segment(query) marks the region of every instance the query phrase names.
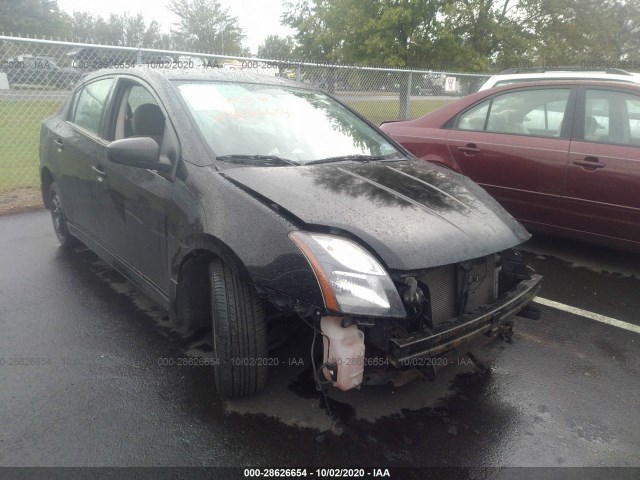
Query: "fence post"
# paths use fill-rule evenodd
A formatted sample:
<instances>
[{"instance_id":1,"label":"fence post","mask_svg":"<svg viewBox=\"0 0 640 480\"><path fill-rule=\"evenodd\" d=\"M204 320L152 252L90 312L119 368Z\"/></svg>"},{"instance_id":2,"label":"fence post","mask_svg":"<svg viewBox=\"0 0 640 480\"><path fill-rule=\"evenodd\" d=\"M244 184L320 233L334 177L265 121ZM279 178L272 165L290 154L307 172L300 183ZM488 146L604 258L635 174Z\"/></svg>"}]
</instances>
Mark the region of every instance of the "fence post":
<instances>
[{"instance_id":1,"label":"fence post","mask_svg":"<svg viewBox=\"0 0 640 480\"><path fill-rule=\"evenodd\" d=\"M409 115L409 104L411 95L412 83L412 72L408 72L407 87L406 94L404 95L400 92L400 110L399 115L401 120L406 120Z\"/></svg>"},{"instance_id":2,"label":"fence post","mask_svg":"<svg viewBox=\"0 0 640 480\"><path fill-rule=\"evenodd\" d=\"M302 82L301 71L301 64L298 64L297 67L296 75L296 79L298 82Z\"/></svg>"}]
</instances>

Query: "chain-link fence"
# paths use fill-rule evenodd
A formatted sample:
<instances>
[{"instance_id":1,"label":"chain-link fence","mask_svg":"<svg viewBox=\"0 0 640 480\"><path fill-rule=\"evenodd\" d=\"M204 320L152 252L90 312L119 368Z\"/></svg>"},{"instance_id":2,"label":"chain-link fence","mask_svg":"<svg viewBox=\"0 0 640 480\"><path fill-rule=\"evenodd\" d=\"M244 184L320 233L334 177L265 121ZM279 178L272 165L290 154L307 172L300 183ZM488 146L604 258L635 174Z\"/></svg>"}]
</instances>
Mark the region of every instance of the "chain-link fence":
<instances>
[{"instance_id":1,"label":"chain-link fence","mask_svg":"<svg viewBox=\"0 0 640 480\"><path fill-rule=\"evenodd\" d=\"M479 88L486 79L485 75L331 65L249 58L176 51L143 49L0 36L0 213L40 205L38 163L39 131L42 120L56 112L75 84L88 72L107 67L126 68L141 64L158 67L167 66L174 68L219 68L246 70L273 76L278 76L316 86L334 95L378 125L384 121L419 117Z\"/></svg>"}]
</instances>

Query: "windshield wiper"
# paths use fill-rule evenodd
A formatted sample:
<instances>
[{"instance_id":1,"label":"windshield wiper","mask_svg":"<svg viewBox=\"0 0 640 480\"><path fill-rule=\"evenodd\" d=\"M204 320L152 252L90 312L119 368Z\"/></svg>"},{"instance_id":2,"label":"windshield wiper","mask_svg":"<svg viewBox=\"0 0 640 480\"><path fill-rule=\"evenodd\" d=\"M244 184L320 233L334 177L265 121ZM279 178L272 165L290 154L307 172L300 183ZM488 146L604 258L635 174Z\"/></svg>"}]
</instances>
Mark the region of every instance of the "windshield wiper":
<instances>
[{"instance_id":1,"label":"windshield wiper","mask_svg":"<svg viewBox=\"0 0 640 480\"><path fill-rule=\"evenodd\" d=\"M374 161L391 160L399 160L403 159L395 154L384 156L379 156L365 155L359 154L357 155L348 155L333 157L306 162L305 161L305 165L309 165L347 161L370 162Z\"/></svg>"},{"instance_id":2,"label":"windshield wiper","mask_svg":"<svg viewBox=\"0 0 640 480\"><path fill-rule=\"evenodd\" d=\"M272 164L277 163L281 165L292 165L299 166L301 163L273 155L247 155L235 154L233 155L225 155L216 157L217 160L234 163L258 164Z\"/></svg>"}]
</instances>

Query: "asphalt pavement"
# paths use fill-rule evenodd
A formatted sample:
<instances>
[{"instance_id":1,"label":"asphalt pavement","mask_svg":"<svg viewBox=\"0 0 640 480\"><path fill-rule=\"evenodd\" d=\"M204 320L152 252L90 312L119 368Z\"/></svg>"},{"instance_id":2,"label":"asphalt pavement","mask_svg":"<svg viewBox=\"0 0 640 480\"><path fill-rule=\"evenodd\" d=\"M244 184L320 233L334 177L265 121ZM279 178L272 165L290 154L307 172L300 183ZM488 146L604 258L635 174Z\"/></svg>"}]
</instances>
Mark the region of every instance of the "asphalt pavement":
<instances>
[{"instance_id":1,"label":"asphalt pavement","mask_svg":"<svg viewBox=\"0 0 640 480\"><path fill-rule=\"evenodd\" d=\"M465 356L451 363L431 382L422 379L402 387L369 387L349 392L328 391L332 418L310 379L308 332L301 327L286 344L271 353L279 365L271 367L267 391L255 397L223 402L216 395L210 366L188 365L208 356L212 346L204 334L188 336L170 327L166 314L84 247L68 252L58 246L47 211L0 216L0 466L240 466L493 467L526 466L640 467L640 333L602 322L610 318L631 327L640 325L640 256L549 238L537 238L523 247L526 257L545 278L542 298L591 313L593 318L540 304L541 320L517 319L512 344L499 340L478 351L476 365ZM608 470L604 479L638 471ZM490 478L509 478L505 471L495 470Z\"/></svg>"}]
</instances>

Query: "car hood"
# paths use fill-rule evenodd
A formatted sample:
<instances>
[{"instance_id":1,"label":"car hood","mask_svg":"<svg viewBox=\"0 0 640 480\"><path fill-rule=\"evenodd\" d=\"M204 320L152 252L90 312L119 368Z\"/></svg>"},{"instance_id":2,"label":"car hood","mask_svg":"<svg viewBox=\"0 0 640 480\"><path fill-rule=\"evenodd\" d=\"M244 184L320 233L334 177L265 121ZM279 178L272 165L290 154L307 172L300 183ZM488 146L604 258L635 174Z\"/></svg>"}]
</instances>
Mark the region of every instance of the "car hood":
<instances>
[{"instance_id":1,"label":"car hood","mask_svg":"<svg viewBox=\"0 0 640 480\"><path fill-rule=\"evenodd\" d=\"M245 167L224 169L222 175L280 211L284 210L296 218L301 228L349 232L376 253L389 268L395 270L413 270L458 262L494 253L518 245L530 237L526 230L480 187L466 177L423 161L399 161L395 162L346 163L293 167ZM259 236L259 231L246 233Z\"/></svg>"}]
</instances>

